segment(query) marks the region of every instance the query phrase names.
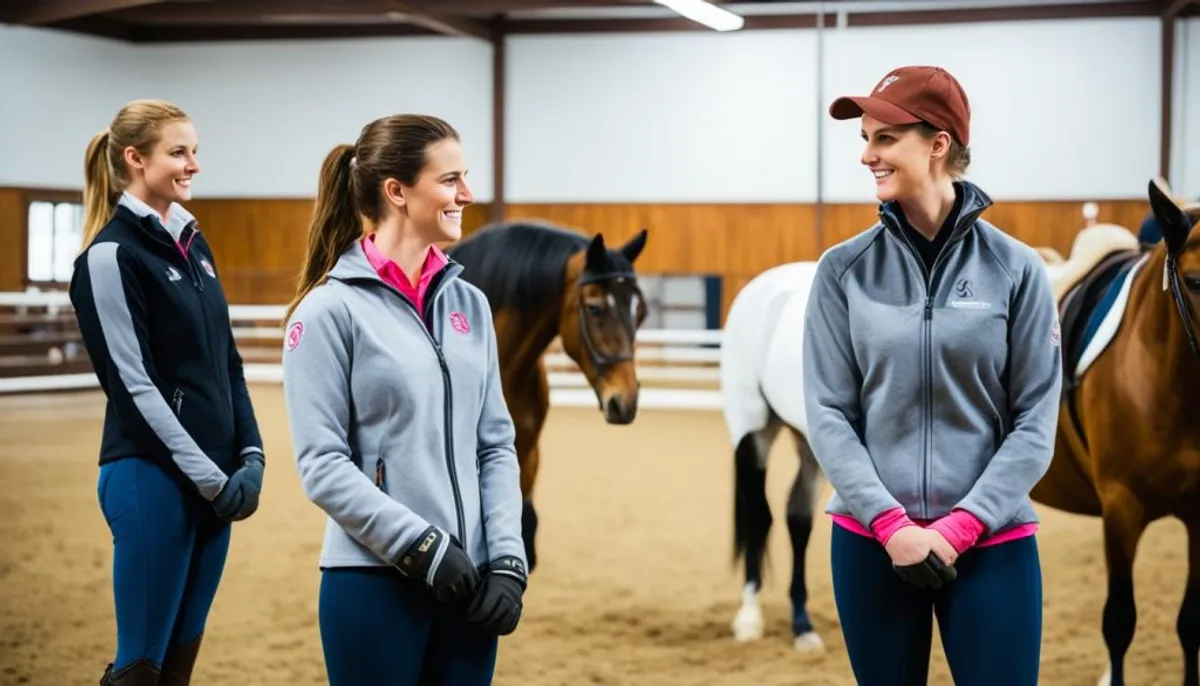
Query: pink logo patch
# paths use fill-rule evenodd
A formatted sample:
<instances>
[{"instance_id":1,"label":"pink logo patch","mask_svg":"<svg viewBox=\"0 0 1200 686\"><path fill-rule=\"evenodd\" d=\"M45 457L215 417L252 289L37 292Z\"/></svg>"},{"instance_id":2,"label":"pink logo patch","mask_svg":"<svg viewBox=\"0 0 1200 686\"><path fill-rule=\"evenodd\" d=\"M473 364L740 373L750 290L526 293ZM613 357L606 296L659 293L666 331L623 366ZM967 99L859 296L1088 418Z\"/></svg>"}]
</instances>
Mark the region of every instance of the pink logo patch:
<instances>
[{"instance_id":1,"label":"pink logo patch","mask_svg":"<svg viewBox=\"0 0 1200 686\"><path fill-rule=\"evenodd\" d=\"M215 270L211 264L207 259L201 258L201 264L207 274L212 278L216 278Z\"/></svg>"},{"instance_id":2,"label":"pink logo patch","mask_svg":"<svg viewBox=\"0 0 1200 686\"><path fill-rule=\"evenodd\" d=\"M461 334L468 334L470 331L470 326L464 314L458 311L453 311L449 316L452 327Z\"/></svg>"},{"instance_id":3,"label":"pink logo patch","mask_svg":"<svg viewBox=\"0 0 1200 686\"><path fill-rule=\"evenodd\" d=\"M292 351L298 346L304 329L302 322L296 322L287 330L286 343L286 347L287 351Z\"/></svg>"}]
</instances>

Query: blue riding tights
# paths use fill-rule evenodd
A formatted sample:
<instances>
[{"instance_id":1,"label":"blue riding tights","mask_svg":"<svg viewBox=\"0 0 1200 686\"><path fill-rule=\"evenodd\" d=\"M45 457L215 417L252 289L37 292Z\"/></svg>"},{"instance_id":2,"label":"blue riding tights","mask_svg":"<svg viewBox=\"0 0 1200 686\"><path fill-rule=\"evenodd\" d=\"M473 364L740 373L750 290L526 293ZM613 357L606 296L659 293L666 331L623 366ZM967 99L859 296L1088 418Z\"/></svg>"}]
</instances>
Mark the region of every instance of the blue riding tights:
<instances>
[{"instance_id":1,"label":"blue riding tights","mask_svg":"<svg viewBox=\"0 0 1200 686\"><path fill-rule=\"evenodd\" d=\"M202 633L220 581L230 541L230 528L207 509L188 502L179 487L156 465L140 458L126 458L101 465L98 487L101 508L113 536L114 553L113 574L118 653L113 663L115 671L140 659L161 666L168 648L190 642Z\"/></svg>"},{"instance_id":2,"label":"blue riding tights","mask_svg":"<svg viewBox=\"0 0 1200 686\"><path fill-rule=\"evenodd\" d=\"M836 525L832 526L831 561L835 602L853 673L859 686L916 686L926 684L932 636L932 620L935 615L954 683L976 686L1034 686L1038 683L1042 624L1042 586L1039 556L1035 537L1022 538L989 547L969 550L956 561L958 579L939 591L918 589L901 579L892 568L890 557L878 542Z\"/></svg>"},{"instance_id":3,"label":"blue riding tights","mask_svg":"<svg viewBox=\"0 0 1200 686\"><path fill-rule=\"evenodd\" d=\"M329 686L411 686L426 685L483 686L492 683L499 639L467 623L465 619L467 602L444 604L436 601L424 584L401 577L397 571L381 568L330 568L323 571L319 595L319 625Z\"/></svg>"}]
</instances>

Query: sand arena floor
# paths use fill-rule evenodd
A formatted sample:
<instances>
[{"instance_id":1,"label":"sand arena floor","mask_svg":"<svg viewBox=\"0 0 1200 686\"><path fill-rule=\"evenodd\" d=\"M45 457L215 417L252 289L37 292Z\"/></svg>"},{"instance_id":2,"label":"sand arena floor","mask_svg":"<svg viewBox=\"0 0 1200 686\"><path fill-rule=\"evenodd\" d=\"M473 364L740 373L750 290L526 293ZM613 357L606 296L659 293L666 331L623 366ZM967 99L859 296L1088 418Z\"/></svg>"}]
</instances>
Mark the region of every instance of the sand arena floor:
<instances>
[{"instance_id":1,"label":"sand arena floor","mask_svg":"<svg viewBox=\"0 0 1200 686\"><path fill-rule=\"evenodd\" d=\"M853 684L837 626L828 573L829 519L819 516L810 555L811 611L827 645L822 653L797 654L790 648L786 591L791 568L784 525L773 530L771 571L763 599L768 626L766 639L751 645L734 644L727 629L739 602L740 570L730 563L732 463L719 413L644 411L631 427L608 427L593 410L556 408L546 428L538 487L540 564L527 595L525 617L516 634L502 641L495 683L534 686L550 684ZM97 504L95 457L102 415L102 396L91 392L0 398L0 664L0 684L47 686L96 683L115 646L110 585L111 539ZM277 385L252 388L269 456L263 506L253 518L236 526L222 586L215 602L196 675L196 684L325 684L316 618L317 560L324 515L304 498L293 466L282 396ZM1093 685L1107 661L1099 626L1105 586L1099 521L1045 510L1041 544L1045 575L1045 623L1042 684ZM1186 542L1182 526L1172 519L1152 525L1142 542L1136 570L1138 629L1128 660L1129 683L1179 683L1182 663L1173 627L1185 576ZM796 462L786 435L772 453L768 488L778 523ZM951 683L935 638L930 684Z\"/></svg>"}]
</instances>

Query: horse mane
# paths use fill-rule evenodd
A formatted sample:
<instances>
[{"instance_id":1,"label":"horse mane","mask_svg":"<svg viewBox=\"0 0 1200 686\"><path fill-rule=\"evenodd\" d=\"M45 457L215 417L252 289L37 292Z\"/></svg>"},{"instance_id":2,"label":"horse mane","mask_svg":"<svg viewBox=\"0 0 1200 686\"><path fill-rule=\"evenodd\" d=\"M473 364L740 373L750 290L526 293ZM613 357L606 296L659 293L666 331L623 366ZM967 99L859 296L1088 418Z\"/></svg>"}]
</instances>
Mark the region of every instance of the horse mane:
<instances>
[{"instance_id":1,"label":"horse mane","mask_svg":"<svg viewBox=\"0 0 1200 686\"><path fill-rule=\"evenodd\" d=\"M464 266L462 278L484 291L493 310L512 309L523 315L534 313L553 298L562 297L565 265L570 256L585 249L590 239L586 236L551 224L525 220L496 223L484 227L451 247L446 254Z\"/></svg>"}]
</instances>

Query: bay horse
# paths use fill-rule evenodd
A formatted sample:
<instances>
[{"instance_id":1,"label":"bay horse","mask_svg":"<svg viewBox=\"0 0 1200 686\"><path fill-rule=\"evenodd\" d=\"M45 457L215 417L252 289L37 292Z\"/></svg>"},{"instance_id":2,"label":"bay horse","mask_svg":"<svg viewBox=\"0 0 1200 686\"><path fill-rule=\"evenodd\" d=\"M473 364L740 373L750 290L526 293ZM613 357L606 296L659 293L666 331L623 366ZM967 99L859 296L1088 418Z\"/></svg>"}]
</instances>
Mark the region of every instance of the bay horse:
<instances>
[{"instance_id":1,"label":"bay horse","mask_svg":"<svg viewBox=\"0 0 1200 686\"><path fill-rule=\"evenodd\" d=\"M1102 617L1102 632L1109 655L1109 667L1099 684L1124 685L1124 658L1134 636L1136 621L1133 569L1137 545L1147 525L1161 518L1175 517L1185 525L1188 539L1187 587L1177 616L1176 630L1184 654L1184 686L1200 686L1198 658L1200 651L1200 351L1197 310L1200 305L1200 236L1191 231L1200 205L1185 208L1172 199L1164 181L1156 178L1149 183L1149 203L1164 236L1156 245L1115 249L1073 287L1055 289L1080 299L1105 269L1138 267L1127 279L1126 304L1111 338L1080 375L1074 363L1082 352L1070 343L1088 317L1084 311L1070 324L1071 306L1060 301L1066 377L1053 462L1031 495L1036 501L1059 510L1102 518L1108 586Z\"/></svg>"},{"instance_id":2,"label":"bay horse","mask_svg":"<svg viewBox=\"0 0 1200 686\"><path fill-rule=\"evenodd\" d=\"M515 426L523 506L522 526L529 571L537 565L535 538L538 521L532 498L540 459L538 441L549 409L550 392L543 354L557 336L564 352L578 365L596 395L597 403L607 424L628 425L636 418L640 387L635 368L635 335L647 315L634 264L646 244L647 232L644 228L619 248L608 249L600 232L591 237L552 224L529 221L511 221L487 225L447 249L448 256L465 266L461 277L484 291L493 314L503 393Z\"/></svg>"}]
</instances>

